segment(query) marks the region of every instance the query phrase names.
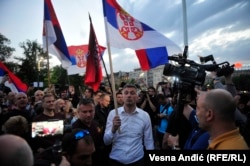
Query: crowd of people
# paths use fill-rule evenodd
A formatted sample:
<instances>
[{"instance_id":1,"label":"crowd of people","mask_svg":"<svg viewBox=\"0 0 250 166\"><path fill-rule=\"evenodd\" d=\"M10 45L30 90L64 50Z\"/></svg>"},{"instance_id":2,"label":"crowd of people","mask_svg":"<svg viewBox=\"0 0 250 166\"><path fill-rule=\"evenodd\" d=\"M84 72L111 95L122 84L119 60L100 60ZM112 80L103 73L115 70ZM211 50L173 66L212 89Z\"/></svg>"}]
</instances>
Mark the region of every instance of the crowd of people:
<instances>
[{"instance_id":1,"label":"crowd of people","mask_svg":"<svg viewBox=\"0 0 250 166\"><path fill-rule=\"evenodd\" d=\"M221 83L220 78L216 77L216 73L212 73L214 89L201 89L195 88L196 96L190 96L186 94L182 99L178 95L170 82L158 82L157 87L149 86L146 90L132 84L124 84L113 95L108 87L94 92L92 88L88 87L81 93L77 94L74 87L70 86L57 92L52 86L43 90L39 89L25 93L21 92L17 93L0 91L2 99L1 106L0 123L1 127L0 146L7 150L0 149L0 165L57 165L107 165L114 166L131 165L140 166L144 165L144 150L227 150L249 149L250 143L250 123L249 114L250 102L249 98L243 102L242 97L237 91L232 82L231 75L225 78L225 86ZM48 123L62 120L63 126L50 127ZM36 122L48 122L46 128ZM62 134L55 132L60 129L64 129ZM115 96L117 104L113 103Z\"/></svg>"}]
</instances>

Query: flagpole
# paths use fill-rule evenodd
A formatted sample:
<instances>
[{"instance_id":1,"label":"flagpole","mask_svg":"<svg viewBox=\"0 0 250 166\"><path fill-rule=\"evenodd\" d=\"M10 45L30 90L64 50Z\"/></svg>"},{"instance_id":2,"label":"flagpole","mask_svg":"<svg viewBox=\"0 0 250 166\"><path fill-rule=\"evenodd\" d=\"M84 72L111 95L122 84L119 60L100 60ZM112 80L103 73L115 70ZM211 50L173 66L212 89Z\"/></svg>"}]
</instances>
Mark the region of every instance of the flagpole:
<instances>
[{"instance_id":1,"label":"flagpole","mask_svg":"<svg viewBox=\"0 0 250 166\"><path fill-rule=\"evenodd\" d=\"M106 36L107 44L109 59L110 68L111 82L112 87L111 85L111 87L113 95L113 98L115 110L116 115L118 115L118 111L117 108L118 108L116 96L115 91L116 93L115 84L114 75L112 62L111 53L109 38L108 32L107 30L107 26L105 18L104 17L104 21ZM120 129L117 131L120 132Z\"/></svg>"},{"instance_id":2,"label":"flagpole","mask_svg":"<svg viewBox=\"0 0 250 166\"><path fill-rule=\"evenodd\" d=\"M48 82L48 87L50 87L50 71L49 58L48 43L48 39L47 28L47 24L48 23L44 22L45 26L44 29L45 27L45 32L46 36L45 34L46 40L46 52L47 62L47 66L48 74L47 72Z\"/></svg>"},{"instance_id":3,"label":"flagpole","mask_svg":"<svg viewBox=\"0 0 250 166\"><path fill-rule=\"evenodd\" d=\"M108 81L109 85L111 87L111 91L113 95L113 91L111 83L107 72L106 66L104 62L102 55L101 57L102 61L105 71Z\"/></svg>"}]
</instances>

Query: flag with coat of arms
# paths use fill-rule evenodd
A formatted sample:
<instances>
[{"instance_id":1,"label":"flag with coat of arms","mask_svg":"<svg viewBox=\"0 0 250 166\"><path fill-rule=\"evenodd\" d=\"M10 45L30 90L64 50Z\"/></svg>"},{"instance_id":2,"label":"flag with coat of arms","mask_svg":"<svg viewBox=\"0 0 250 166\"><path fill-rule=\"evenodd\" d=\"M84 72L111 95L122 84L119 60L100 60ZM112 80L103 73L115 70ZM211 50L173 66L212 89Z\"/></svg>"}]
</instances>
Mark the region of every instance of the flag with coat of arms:
<instances>
[{"instance_id":1,"label":"flag with coat of arms","mask_svg":"<svg viewBox=\"0 0 250 166\"><path fill-rule=\"evenodd\" d=\"M176 54L181 53L182 49L172 41L166 37L149 26L137 20L123 9L117 2L116 0L103 0L103 11L106 25L107 37L110 43L110 46L122 49L125 48L130 48L135 50L137 56L142 69L143 70L148 70L155 67L168 63L168 55Z\"/></svg>"}]
</instances>

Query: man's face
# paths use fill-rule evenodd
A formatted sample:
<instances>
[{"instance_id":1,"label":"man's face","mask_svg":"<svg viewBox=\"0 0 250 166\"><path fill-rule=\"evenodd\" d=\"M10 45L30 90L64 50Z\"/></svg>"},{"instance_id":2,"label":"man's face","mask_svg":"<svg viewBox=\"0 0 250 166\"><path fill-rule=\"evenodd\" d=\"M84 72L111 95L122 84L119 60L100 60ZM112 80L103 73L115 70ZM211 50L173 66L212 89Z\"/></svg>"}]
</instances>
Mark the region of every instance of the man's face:
<instances>
[{"instance_id":1,"label":"man's face","mask_svg":"<svg viewBox=\"0 0 250 166\"><path fill-rule=\"evenodd\" d=\"M36 103L37 101L41 101L44 95L45 94L41 91L37 91L35 94L35 99Z\"/></svg>"},{"instance_id":2,"label":"man's face","mask_svg":"<svg viewBox=\"0 0 250 166\"><path fill-rule=\"evenodd\" d=\"M98 104L100 100L100 98L102 94L103 93L99 92L95 95L94 94L94 99Z\"/></svg>"},{"instance_id":3,"label":"man's face","mask_svg":"<svg viewBox=\"0 0 250 166\"><path fill-rule=\"evenodd\" d=\"M136 91L136 89L132 87L128 87L124 89L123 92L123 96L124 104L127 105L135 105L137 101L138 97Z\"/></svg>"},{"instance_id":4,"label":"man's face","mask_svg":"<svg viewBox=\"0 0 250 166\"><path fill-rule=\"evenodd\" d=\"M117 101L117 102L119 105L123 105L124 101L123 103L123 95L122 94L118 94L116 95Z\"/></svg>"},{"instance_id":5,"label":"man's face","mask_svg":"<svg viewBox=\"0 0 250 166\"><path fill-rule=\"evenodd\" d=\"M48 96L50 97L45 97L43 102L43 106L44 110L50 111L54 111L55 107L55 98L52 96Z\"/></svg>"},{"instance_id":6,"label":"man's face","mask_svg":"<svg viewBox=\"0 0 250 166\"><path fill-rule=\"evenodd\" d=\"M91 98L92 93L87 89L86 89L84 93L85 97L87 98Z\"/></svg>"},{"instance_id":7,"label":"man's face","mask_svg":"<svg viewBox=\"0 0 250 166\"><path fill-rule=\"evenodd\" d=\"M203 129L207 129L207 116L208 112L205 106L204 100L205 98L205 94L202 94L198 96L197 99L196 115L199 122L199 127Z\"/></svg>"},{"instance_id":8,"label":"man's face","mask_svg":"<svg viewBox=\"0 0 250 166\"><path fill-rule=\"evenodd\" d=\"M65 90L61 91L61 98L63 98L63 99L67 98L67 92L68 91Z\"/></svg>"},{"instance_id":9,"label":"man's face","mask_svg":"<svg viewBox=\"0 0 250 166\"><path fill-rule=\"evenodd\" d=\"M13 92L9 92L8 97L7 97L9 101L14 101L15 99L15 93Z\"/></svg>"},{"instance_id":10,"label":"man's face","mask_svg":"<svg viewBox=\"0 0 250 166\"><path fill-rule=\"evenodd\" d=\"M87 125L90 125L92 121L94 118L95 112L94 105L92 104L85 105L81 104L78 109L78 112L79 118L81 121L83 123Z\"/></svg>"},{"instance_id":11,"label":"man's face","mask_svg":"<svg viewBox=\"0 0 250 166\"><path fill-rule=\"evenodd\" d=\"M71 156L70 161L71 166L91 166L92 164L92 155L95 151L95 147L93 143L91 144L85 143L87 142L83 139L79 139L78 142L76 150L74 154L74 155Z\"/></svg>"},{"instance_id":12,"label":"man's face","mask_svg":"<svg viewBox=\"0 0 250 166\"><path fill-rule=\"evenodd\" d=\"M149 96L154 96L155 94L155 90L152 89L148 89L148 92Z\"/></svg>"},{"instance_id":13,"label":"man's face","mask_svg":"<svg viewBox=\"0 0 250 166\"><path fill-rule=\"evenodd\" d=\"M105 95L100 101L100 104L105 108L107 108L109 106L110 102L110 96L109 95Z\"/></svg>"},{"instance_id":14,"label":"man's face","mask_svg":"<svg viewBox=\"0 0 250 166\"><path fill-rule=\"evenodd\" d=\"M21 109L23 109L27 106L28 100L27 96L24 94L20 93L16 95L15 98L15 102L17 107Z\"/></svg>"}]
</instances>

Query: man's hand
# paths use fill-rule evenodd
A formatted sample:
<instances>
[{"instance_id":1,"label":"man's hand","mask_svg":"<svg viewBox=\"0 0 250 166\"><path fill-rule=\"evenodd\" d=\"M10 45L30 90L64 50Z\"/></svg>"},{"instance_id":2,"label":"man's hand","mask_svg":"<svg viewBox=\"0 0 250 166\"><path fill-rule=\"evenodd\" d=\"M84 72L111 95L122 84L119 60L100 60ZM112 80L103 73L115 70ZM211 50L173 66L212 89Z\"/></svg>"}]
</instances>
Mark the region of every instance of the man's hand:
<instances>
[{"instance_id":1,"label":"man's hand","mask_svg":"<svg viewBox=\"0 0 250 166\"><path fill-rule=\"evenodd\" d=\"M116 115L113 120L112 134L113 133L114 133L118 130L121 125L121 120L119 116L117 115Z\"/></svg>"}]
</instances>

